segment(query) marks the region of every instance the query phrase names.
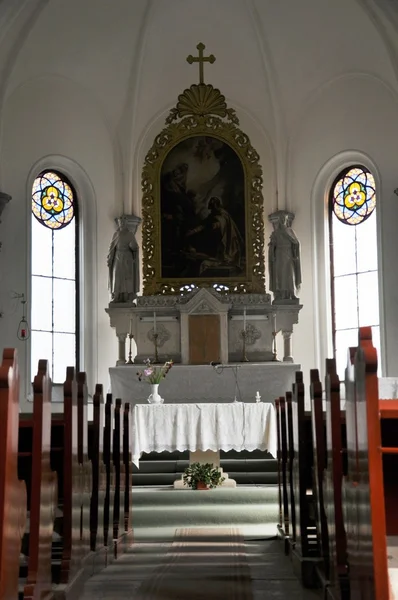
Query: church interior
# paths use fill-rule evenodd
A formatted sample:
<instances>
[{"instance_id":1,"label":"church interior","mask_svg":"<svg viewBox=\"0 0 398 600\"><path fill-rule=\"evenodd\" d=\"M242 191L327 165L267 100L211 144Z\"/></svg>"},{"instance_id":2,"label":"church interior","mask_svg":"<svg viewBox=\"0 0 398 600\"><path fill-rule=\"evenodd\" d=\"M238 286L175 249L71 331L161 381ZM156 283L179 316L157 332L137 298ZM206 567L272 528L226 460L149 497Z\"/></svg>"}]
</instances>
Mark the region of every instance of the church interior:
<instances>
[{"instance_id":1,"label":"church interior","mask_svg":"<svg viewBox=\"0 0 398 600\"><path fill-rule=\"evenodd\" d=\"M398 219L398 5L391 0L309 0L280 2L257 0L1 0L0 5L0 389L0 600L188 599L255 600L270 598L349 600L393 600L398 598L397 438L398 424L398 237L395 230Z\"/></svg>"}]
</instances>

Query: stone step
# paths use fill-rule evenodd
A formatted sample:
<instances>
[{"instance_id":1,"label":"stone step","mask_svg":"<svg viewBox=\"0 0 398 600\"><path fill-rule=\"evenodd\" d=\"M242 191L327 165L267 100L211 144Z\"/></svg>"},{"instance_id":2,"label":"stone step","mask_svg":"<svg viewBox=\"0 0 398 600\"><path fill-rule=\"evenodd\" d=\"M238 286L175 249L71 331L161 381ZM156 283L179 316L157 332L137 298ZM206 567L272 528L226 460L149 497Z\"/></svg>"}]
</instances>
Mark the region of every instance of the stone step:
<instances>
[{"instance_id":1,"label":"stone step","mask_svg":"<svg viewBox=\"0 0 398 600\"><path fill-rule=\"evenodd\" d=\"M234 488L218 488L210 490L200 490L163 488L155 487L133 488L133 504L134 508L132 517L135 539L173 539L176 528L206 526L210 527L235 526L241 528L253 538L264 536L276 535L276 525L278 514L278 491L277 486L271 486L241 486Z\"/></svg>"},{"instance_id":2,"label":"stone step","mask_svg":"<svg viewBox=\"0 0 398 600\"><path fill-rule=\"evenodd\" d=\"M220 466L227 472L231 471L245 473L245 472L272 473L277 473L277 461L274 459L245 459L241 460L227 459L221 459ZM139 469L133 464L132 473L182 473L189 465L189 460L180 460L176 461L172 460L151 461L141 460Z\"/></svg>"},{"instance_id":3,"label":"stone step","mask_svg":"<svg viewBox=\"0 0 398 600\"><path fill-rule=\"evenodd\" d=\"M182 472L158 472L134 472L132 478L133 486L143 486L147 485L151 486L158 485L172 485L176 479L180 479ZM276 485L277 481L276 473L272 472L255 472L245 473L229 470L223 466L224 471L227 472L230 479L234 479L238 484L269 485Z\"/></svg>"}]
</instances>

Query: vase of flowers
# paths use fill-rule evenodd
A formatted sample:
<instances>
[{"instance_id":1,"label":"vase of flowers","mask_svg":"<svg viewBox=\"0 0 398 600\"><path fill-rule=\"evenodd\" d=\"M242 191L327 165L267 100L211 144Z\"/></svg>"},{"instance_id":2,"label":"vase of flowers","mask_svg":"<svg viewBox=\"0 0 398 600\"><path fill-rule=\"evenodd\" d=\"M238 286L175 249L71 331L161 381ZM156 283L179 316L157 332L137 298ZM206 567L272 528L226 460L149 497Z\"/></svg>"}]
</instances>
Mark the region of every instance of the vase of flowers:
<instances>
[{"instance_id":1,"label":"vase of flowers","mask_svg":"<svg viewBox=\"0 0 398 600\"><path fill-rule=\"evenodd\" d=\"M150 388L151 392L148 398L148 402L154 404L158 404L163 403L163 399L159 394L158 392L159 384L150 384Z\"/></svg>"},{"instance_id":2,"label":"vase of flowers","mask_svg":"<svg viewBox=\"0 0 398 600\"><path fill-rule=\"evenodd\" d=\"M145 364L143 371L136 372L139 380L140 381L144 380L150 384L151 388L151 392L148 398L148 403L158 404L163 403L163 399L159 394L158 390L160 382L167 374L173 365L173 360L167 361L161 367L157 367L152 364L150 359L146 359Z\"/></svg>"}]
</instances>

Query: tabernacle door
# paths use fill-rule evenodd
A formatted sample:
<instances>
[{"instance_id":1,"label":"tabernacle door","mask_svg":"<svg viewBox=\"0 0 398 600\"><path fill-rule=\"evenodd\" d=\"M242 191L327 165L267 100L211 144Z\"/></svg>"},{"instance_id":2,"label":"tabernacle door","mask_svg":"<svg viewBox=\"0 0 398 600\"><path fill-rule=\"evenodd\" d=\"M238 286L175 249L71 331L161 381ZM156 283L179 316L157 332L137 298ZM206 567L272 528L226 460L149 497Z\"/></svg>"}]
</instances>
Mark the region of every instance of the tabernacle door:
<instances>
[{"instance_id":1,"label":"tabernacle door","mask_svg":"<svg viewBox=\"0 0 398 600\"><path fill-rule=\"evenodd\" d=\"M213 361L216 362L221 362L220 326L220 319L219 315L189 315L189 364L208 364Z\"/></svg>"}]
</instances>

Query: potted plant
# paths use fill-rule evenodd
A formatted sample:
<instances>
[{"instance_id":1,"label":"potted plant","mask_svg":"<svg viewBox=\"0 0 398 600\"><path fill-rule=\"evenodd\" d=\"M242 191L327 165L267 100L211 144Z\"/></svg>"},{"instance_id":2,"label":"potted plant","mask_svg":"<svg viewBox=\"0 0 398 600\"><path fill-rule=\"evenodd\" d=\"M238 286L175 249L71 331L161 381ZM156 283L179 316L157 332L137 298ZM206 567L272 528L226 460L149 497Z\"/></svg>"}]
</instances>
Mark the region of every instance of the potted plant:
<instances>
[{"instance_id":1,"label":"potted plant","mask_svg":"<svg viewBox=\"0 0 398 600\"><path fill-rule=\"evenodd\" d=\"M193 489L209 489L214 488L222 484L225 479L219 469L212 464L208 463L205 464L201 463L191 463L185 470L183 474L183 480L185 484Z\"/></svg>"}]
</instances>

